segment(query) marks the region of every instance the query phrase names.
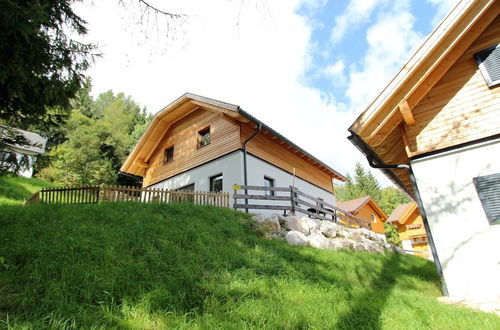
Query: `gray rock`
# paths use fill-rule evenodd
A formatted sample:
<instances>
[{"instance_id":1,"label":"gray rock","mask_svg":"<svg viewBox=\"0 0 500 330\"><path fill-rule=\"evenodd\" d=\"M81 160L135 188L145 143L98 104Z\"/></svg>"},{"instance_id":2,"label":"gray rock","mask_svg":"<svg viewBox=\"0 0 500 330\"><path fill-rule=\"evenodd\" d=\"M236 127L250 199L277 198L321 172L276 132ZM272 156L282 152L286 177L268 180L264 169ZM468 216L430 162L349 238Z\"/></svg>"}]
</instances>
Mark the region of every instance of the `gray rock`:
<instances>
[{"instance_id":1,"label":"gray rock","mask_svg":"<svg viewBox=\"0 0 500 330\"><path fill-rule=\"evenodd\" d=\"M281 227L277 216L275 215L256 215L251 218L259 225L265 227L269 229L271 233L279 233L281 229Z\"/></svg>"},{"instance_id":2,"label":"gray rock","mask_svg":"<svg viewBox=\"0 0 500 330\"><path fill-rule=\"evenodd\" d=\"M319 230L324 236L329 238L333 238L337 237L339 229L337 228L340 226L335 223L328 221L321 221L319 228Z\"/></svg>"},{"instance_id":3,"label":"gray rock","mask_svg":"<svg viewBox=\"0 0 500 330\"><path fill-rule=\"evenodd\" d=\"M318 234L312 235L307 237L307 241L309 246L320 249L326 249L330 247L330 240L324 236L320 233Z\"/></svg>"},{"instance_id":4,"label":"gray rock","mask_svg":"<svg viewBox=\"0 0 500 330\"><path fill-rule=\"evenodd\" d=\"M351 249L353 245L354 242L348 239L342 238L339 238L335 239L331 239L330 242L330 249L334 250Z\"/></svg>"},{"instance_id":5,"label":"gray rock","mask_svg":"<svg viewBox=\"0 0 500 330\"><path fill-rule=\"evenodd\" d=\"M285 238L288 244L293 245L306 245L308 244L308 240L306 236L302 233L298 231L291 231L286 234Z\"/></svg>"},{"instance_id":6,"label":"gray rock","mask_svg":"<svg viewBox=\"0 0 500 330\"><path fill-rule=\"evenodd\" d=\"M289 230L293 231L297 231L302 233L305 235L309 235L311 227L310 219L306 217L291 216L287 216L289 217L286 217L286 223L285 225Z\"/></svg>"}]
</instances>

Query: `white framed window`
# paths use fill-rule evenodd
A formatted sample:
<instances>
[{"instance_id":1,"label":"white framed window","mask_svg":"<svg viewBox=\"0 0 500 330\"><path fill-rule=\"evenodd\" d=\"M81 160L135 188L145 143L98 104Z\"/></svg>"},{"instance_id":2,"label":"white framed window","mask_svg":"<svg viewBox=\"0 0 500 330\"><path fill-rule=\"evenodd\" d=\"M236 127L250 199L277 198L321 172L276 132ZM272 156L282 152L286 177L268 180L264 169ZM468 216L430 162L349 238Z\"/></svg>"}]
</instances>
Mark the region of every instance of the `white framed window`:
<instances>
[{"instance_id":1,"label":"white framed window","mask_svg":"<svg viewBox=\"0 0 500 330\"><path fill-rule=\"evenodd\" d=\"M371 218L373 223L377 223L377 219L375 214L373 213L371 213Z\"/></svg>"},{"instance_id":2,"label":"white framed window","mask_svg":"<svg viewBox=\"0 0 500 330\"><path fill-rule=\"evenodd\" d=\"M274 187L275 185L275 180L269 177L265 176L264 177L264 187L268 188L270 187ZM265 195L270 196L274 196L274 191L270 190L265 190Z\"/></svg>"}]
</instances>

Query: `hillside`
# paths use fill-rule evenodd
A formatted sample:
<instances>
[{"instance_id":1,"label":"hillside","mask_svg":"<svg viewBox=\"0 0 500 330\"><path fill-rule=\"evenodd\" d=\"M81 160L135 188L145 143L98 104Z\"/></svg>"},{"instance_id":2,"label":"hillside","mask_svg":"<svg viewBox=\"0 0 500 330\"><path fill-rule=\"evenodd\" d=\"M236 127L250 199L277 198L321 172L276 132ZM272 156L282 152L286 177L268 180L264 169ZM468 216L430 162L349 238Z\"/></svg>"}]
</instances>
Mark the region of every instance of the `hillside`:
<instances>
[{"instance_id":1,"label":"hillside","mask_svg":"<svg viewBox=\"0 0 500 330\"><path fill-rule=\"evenodd\" d=\"M54 186L54 184L35 178L26 178L10 174L5 176L0 176L0 205L22 205L27 198L31 197L35 193L41 189L45 187L50 187Z\"/></svg>"},{"instance_id":2,"label":"hillside","mask_svg":"<svg viewBox=\"0 0 500 330\"><path fill-rule=\"evenodd\" d=\"M137 329L188 328L202 329L223 328L289 329L308 328L378 329L435 328L445 329L500 328L500 317L437 303L439 292L433 264L420 258L395 254L377 255L364 252L324 251L288 245L280 241L265 239L259 236L244 214L230 210L181 204L170 205L125 203L94 205L65 205L1 206L0 225L0 327L36 329L45 328L133 328Z\"/></svg>"}]
</instances>

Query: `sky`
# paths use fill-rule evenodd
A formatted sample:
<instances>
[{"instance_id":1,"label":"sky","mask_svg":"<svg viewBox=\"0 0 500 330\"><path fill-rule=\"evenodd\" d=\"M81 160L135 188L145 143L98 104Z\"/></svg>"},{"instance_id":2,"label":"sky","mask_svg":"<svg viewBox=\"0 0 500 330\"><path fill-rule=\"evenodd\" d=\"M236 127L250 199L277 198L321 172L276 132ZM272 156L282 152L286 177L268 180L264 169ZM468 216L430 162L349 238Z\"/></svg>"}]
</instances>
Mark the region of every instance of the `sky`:
<instances>
[{"instance_id":1,"label":"sky","mask_svg":"<svg viewBox=\"0 0 500 330\"><path fill-rule=\"evenodd\" d=\"M148 1L159 9L183 16L169 19L145 13L137 0L109 1L84 1L75 5L76 12L86 21L90 32L83 40L97 44L102 55L87 72L92 79L94 97L105 91L122 92L154 114L183 94L188 92L238 105L342 174L353 174L356 160L369 168L365 158L347 139L349 127L374 99L457 2L453 0L189 0ZM393 185L379 170L372 170L383 187Z\"/></svg>"}]
</instances>

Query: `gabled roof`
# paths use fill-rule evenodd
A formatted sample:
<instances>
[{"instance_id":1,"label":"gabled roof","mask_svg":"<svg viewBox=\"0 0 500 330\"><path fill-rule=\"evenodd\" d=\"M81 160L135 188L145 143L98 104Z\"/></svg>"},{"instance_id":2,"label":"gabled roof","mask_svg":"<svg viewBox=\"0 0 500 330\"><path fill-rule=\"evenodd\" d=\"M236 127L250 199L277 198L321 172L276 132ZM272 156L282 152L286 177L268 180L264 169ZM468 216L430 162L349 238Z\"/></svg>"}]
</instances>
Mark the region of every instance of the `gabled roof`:
<instances>
[{"instance_id":1,"label":"gabled roof","mask_svg":"<svg viewBox=\"0 0 500 330\"><path fill-rule=\"evenodd\" d=\"M382 219L387 219L387 215L383 211L378 205L372 197L367 196L360 198L356 199L342 202L338 201L336 202L336 206L340 209L355 214L365 205L368 204L377 212Z\"/></svg>"},{"instance_id":2,"label":"gabled roof","mask_svg":"<svg viewBox=\"0 0 500 330\"><path fill-rule=\"evenodd\" d=\"M201 108L218 114L230 121L245 124L249 124L256 127L261 126L262 131L266 131L302 155L307 160L328 173L334 178L340 181L346 181L345 177L273 129L251 115L236 105L189 93L186 93L156 114L125 161L120 170L134 175L143 176L143 166L147 164L154 151L171 125L194 111Z\"/></svg>"},{"instance_id":3,"label":"gabled roof","mask_svg":"<svg viewBox=\"0 0 500 330\"><path fill-rule=\"evenodd\" d=\"M18 135L23 136L28 144L7 144L7 146L20 152L24 152L30 154L43 154L45 151L45 147L47 139L36 133L16 128L0 125L0 135L5 138L9 136L5 131L11 130L13 135Z\"/></svg>"},{"instance_id":4,"label":"gabled roof","mask_svg":"<svg viewBox=\"0 0 500 330\"><path fill-rule=\"evenodd\" d=\"M403 132L399 136L397 130L404 130L404 124L412 125L416 122L411 111L417 105L486 28L498 15L500 11L500 2L493 0L462 0L456 6L429 36L425 40L421 46L373 102L357 119L349 129L351 142L357 146L360 151L380 165L397 165L410 163ZM386 169L382 171L397 185L406 191L410 196L414 197L412 186L407 171L399 169Z\"/></svg>"},{"instance_id":5,"label":"gabled roof","mask_svg":"<svg viewBox=\"0 0 500 330\"><path fill-rule=\"evenodd\" d=\"M392 213L388 219L387 222L392 222L390 223L398 222L401 224L405 224L409 218L409 216L417 209L417 205L414 201L409 203L403 204L397 206Z\"/></svg>"}]
</instances>

